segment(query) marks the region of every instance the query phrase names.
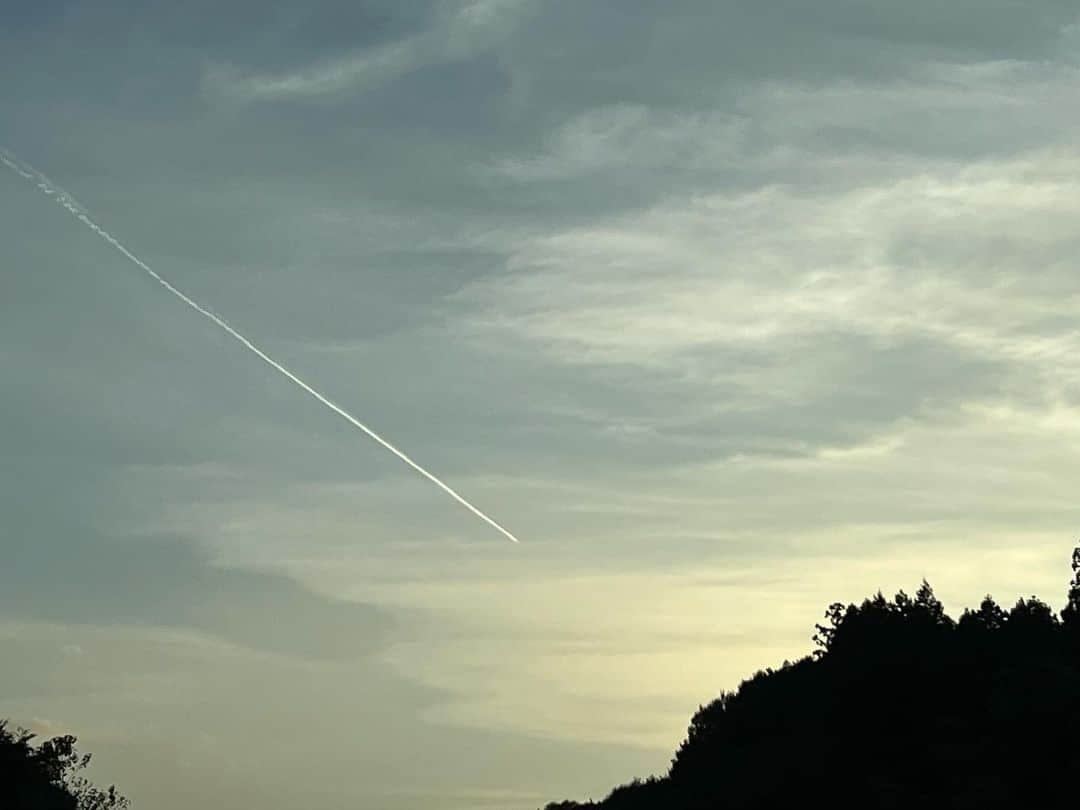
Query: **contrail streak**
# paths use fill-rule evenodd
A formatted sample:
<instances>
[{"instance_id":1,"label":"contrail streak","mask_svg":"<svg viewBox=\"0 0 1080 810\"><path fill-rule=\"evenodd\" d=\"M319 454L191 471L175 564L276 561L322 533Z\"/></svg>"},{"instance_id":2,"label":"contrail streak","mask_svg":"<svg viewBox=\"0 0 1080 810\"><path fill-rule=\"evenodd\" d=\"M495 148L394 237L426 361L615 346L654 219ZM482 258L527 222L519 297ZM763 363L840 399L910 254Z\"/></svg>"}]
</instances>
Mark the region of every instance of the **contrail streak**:
<instances>
[{"instance_id":1,"label":"contrail streak","mask_svg":"<svg viewBox=\"0 0 1080 810\"><path fill-rule=\"evenodd\" d=\"M221 318L179 290L129 250L114 237L90 219L87 212L73 197L36 170L18 159L10 152L0 148L0 161L10 169L35 185L44 193L52 197L65 209L181 301L217 325L263 361L335 413L363 432L414 470L434 484L465 508L515 543L519 542L517 537L466 499L456 491L373 430L279 363Z\"/></svg>"}]
</instances>

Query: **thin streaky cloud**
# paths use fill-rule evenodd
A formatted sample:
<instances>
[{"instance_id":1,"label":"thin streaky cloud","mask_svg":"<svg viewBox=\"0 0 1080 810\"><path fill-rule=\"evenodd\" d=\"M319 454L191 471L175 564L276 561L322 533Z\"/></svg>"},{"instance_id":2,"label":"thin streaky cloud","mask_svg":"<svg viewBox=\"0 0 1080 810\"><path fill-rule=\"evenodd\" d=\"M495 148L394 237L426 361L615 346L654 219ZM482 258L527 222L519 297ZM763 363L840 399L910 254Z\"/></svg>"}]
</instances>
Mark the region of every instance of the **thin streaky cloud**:
<instances>
[{"instance_id":1,"label":"thin streaky cloud","mask_svg":"<svg viewBox=\"0 0 1080 810\"><path fill-rule=\"evenodd\" d=\"M424 66L450 63L491 45L517 26L519 15L532 0L475 0L452 8L430 29L397 41L292 71L263 73L246 71L236 65L218 64L206 68L203 79L204 87L211 94L248 101L270 101L322 96L352 90L360 90L390 81Z\"/></svg>"}]
</instances>

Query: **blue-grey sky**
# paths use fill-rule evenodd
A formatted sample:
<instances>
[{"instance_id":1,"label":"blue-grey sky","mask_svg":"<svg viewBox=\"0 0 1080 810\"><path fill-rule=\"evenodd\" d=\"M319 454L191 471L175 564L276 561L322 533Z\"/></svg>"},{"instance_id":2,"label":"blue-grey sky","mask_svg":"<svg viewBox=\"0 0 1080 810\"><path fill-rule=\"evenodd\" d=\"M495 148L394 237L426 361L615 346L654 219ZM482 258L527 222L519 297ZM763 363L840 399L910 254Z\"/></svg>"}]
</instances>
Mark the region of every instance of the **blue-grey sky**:
<instances>
[{"instance_id":1,"label":"blue-grey sky","mask_svg":"<svg viewBox=\"0 0 1080 810\"><path fill-rule=\"evenodd\" d=\"M953 609L983 596L1062 595L1077 522L1074 481L1080 472L1080 272L1075 268L1080 210L1080 13L1065 0L818 0L557 0L14 2L0 27L0 143L53 178L144 261L448 481L523 539L515 547L188 309L35 188L9 171L0 176L0 714L47 733L76 732L96 755L96 778L117 781L141 808L531 808L664 769L693 709L758 668L804 654L825 604L930 580Z\"/></svg>"}]
</instances>

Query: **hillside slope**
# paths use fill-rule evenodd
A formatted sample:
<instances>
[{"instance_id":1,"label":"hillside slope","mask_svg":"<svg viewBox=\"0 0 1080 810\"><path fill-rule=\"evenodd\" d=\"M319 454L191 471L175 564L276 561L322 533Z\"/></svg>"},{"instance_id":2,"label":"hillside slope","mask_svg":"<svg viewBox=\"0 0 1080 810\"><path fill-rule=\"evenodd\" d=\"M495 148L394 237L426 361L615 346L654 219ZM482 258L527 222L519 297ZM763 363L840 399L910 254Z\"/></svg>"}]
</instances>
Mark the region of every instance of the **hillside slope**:
<instances>
[{"instance_id":1,"label":"hillside slope","mask_svg":"<svg viewBox=\"0 0 1080 810\"><path fill-rule=\"evenodd\" d=\"M1006 612L988 596L976 610L966 610L957 622L948 616L925 581L913 598L902 592L890 600L879 594L857 605L832 604L814 638L820 649L812 656L759 673L697 711L666 775L618 787L600 803L565 802L548 805L548 810L592 807L607 810L735 810L818 805L859 808L1046 808L1074 804L1080 794L1080 547L1073 554L1073 576L1067 603L1059 615L1038 598L1022 599Z\"/></svg>"}]
</instances>

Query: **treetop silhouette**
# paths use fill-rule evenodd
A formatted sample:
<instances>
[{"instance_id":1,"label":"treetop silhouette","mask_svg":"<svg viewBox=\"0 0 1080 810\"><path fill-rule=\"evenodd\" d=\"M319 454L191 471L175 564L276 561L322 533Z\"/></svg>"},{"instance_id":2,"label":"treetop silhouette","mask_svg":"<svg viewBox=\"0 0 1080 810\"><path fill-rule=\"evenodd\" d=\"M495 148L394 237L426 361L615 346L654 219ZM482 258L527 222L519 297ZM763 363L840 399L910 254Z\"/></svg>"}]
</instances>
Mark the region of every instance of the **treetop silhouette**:
<instances>
[{"instance_id":1,"label":"treetop silhouette","mask_svg":"<svg viewBox=\"0 0 1080 810\"><path fill-rule=\"evenodd\" d=\"M546 810L572 810L589 807L607 810L737 810L791 807L822 803L833 808L1050 808L1075 803L1080 795L1080 546L1074 552L1067 602L1059 615L1035 596L1020 600L1007 611L987 595L977 609L965 610L958 621L950 617L925 580L912 597L900 590L891 600L878 593L858 604L831 603L813 637L818 650L798 661L762 671L697 711L666 775L620 785L601 802L551 804Z\"/></svg>"},{"instance_id":2,"label":"treetop silhouette","mask_svg":"<svg viewBox=\"0 0 1080 810\"><path fill-rule=\"evenodd\" d=\"M58 736L34 746L35 734L20 728L12 730L6 721L0 719L0 808L7 810L127 810L129 802L112 787L99 789L81 774L90 763L91 755L78 753L75 737L70 735Z\"/></svg>"}]
</instances>

